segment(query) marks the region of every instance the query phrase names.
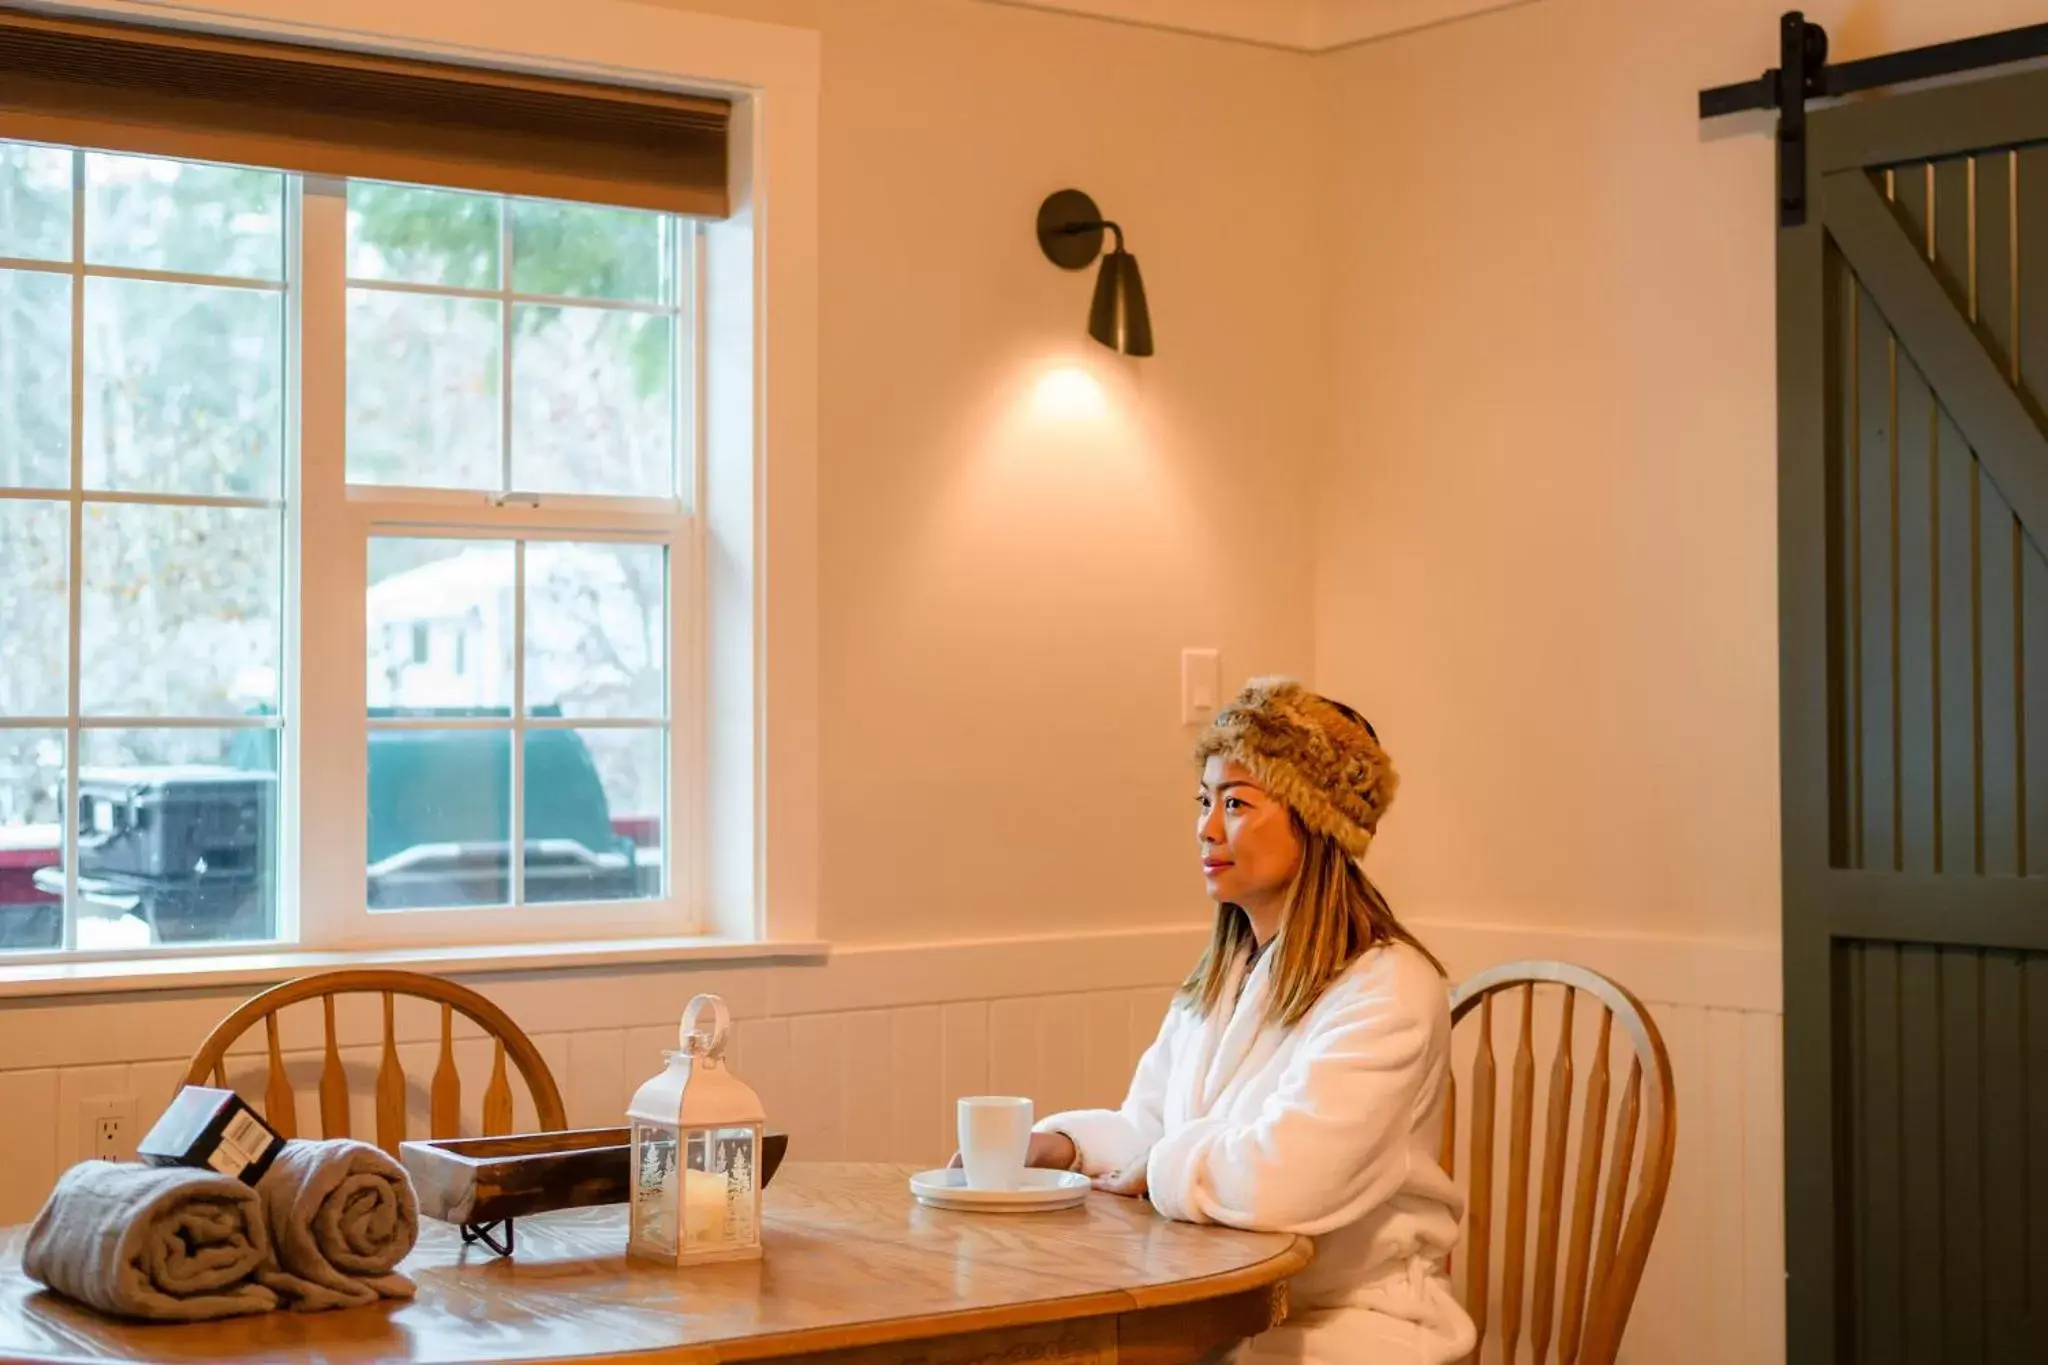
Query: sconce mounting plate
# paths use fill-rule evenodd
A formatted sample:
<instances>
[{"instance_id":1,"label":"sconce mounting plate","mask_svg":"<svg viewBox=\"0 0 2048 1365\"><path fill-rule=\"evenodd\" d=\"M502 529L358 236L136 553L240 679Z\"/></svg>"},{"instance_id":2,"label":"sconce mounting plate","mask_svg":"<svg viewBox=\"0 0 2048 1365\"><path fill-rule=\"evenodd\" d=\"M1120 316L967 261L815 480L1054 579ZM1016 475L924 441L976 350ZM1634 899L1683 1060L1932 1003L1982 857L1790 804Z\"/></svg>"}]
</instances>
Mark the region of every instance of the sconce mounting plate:
<instances>
[{"instance_id":1,"label":"sconce mounting plate","mask_svg":"<svg viewBox=\"0 0 2048 1365\"><path fill-rule=\"evenodd\" d=\"M1041 205L1037 218L1037 237L1044 254L1057 265L1069 270L1079 270L1094 262L1101 254L1104 234L1101 215L1093 199L1079 190L1065 189L1048 196ZM1095 224L1090 229L1072 230L1076 224Z\"/></svg>"}]
</instances>

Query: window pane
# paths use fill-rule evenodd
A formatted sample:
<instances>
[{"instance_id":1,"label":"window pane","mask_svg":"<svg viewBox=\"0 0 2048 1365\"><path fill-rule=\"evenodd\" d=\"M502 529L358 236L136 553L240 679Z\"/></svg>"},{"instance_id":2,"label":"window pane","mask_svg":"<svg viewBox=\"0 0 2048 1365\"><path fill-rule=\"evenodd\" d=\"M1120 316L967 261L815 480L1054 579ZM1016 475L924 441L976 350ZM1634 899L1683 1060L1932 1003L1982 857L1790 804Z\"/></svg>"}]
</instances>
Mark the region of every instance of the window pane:
<instances>
[{"instance_id":1,"label":"window pane","mask_svg":"<svg viewBox=\"0 0 2048 1365\"><path fill-rule=\"evenodd\" d=\"M276 712L282 602L281 514L262 509L91 503L83 514L81 702L86 714L195 716Z\"/></svg>"},{"instance_id":2,"label":"window pane","mask_svg":"<svg viewBox=\"0 0 2048 1365\"><path fill-rule=\"evenodd\" d=\"M0 141L0 255L26 259L70 261L72 255L72 154L69 150Z\"/></svg>"},{"instance_id":3,"label":"window pane","mask_svg":"<svg viewBox=\"0 0 2048 1365\"><path fill-rule=\"evenodd\" d=\"M666 554L660 546L602 543L533 542L526 550L525 693L529 713L590 717L660 719L666 715Z\"/></svg>"},{"instance_id":4,"label":"window pane","mask_svg":"<svg viewBox=\"0 0 2048 1365\"><path fill-rule=\"evenodd\" d=\"M500 207L503 201L495 197L374 182L351 182L348 188L348 274L353 278L396 281L474 289L499 288Z\"/></svg>"},{"instance_id":5,"label":"window pane","mask_svg":"<svg viewBox=\"0 0 2048 1365\"><path fill-rule=\"evenodd\" d=\"M87 730L80 737L78 938L81 947L259 940L275 937L278 829L277 732L265 729L179 729Z\"/></svg>"},{"instance_id":6,"label":"window pane","mask_svg":"<svg viewBox=\"0 0 2048 1365\"><path fill-rule=\"evenodd\" d=\"M513 200L512 205L512 291L520 294L607 299L659 304L673 303L677 292L675 219L661 213L537 200Z\"/></svg>"},{"instance_id":7,"label":"window pane","mask_svg":"<svg viewBox=\"0 0 2048 1365\"><path fill-rule=\"evenodd\" d=\"M366 692L373 716L379 708L415 713L432 708L459 715L510 715L512 696L514 549L510 542L437 539L374 538L369 545L366 609L368 671Z\"/></svg>"},{"instance_id":8,"label":"window pane","mask_svg":"<svg viewBox=\"0 0 2048 1365\"><path fill-rule=\"evenodd\" d=\"M86 256L90 264L185 273L277 280L283 276L283 174L276 172L90 152L85 158L86 196Z\"/></svg>"},{"instance_id":9,"label":"window pane","mask_svg":"<svg viewBox=\"0 0 2048 1365\"><path fill-rule=\"evenodd\" d=\"M45 950L61 947L61 834L64 737L60 730L0 730L0 950Z\"/></svg>"},{"instance_id":10,"label":"window pane","mask_svg":"<svg viewBox=\"0 0 2048 1365\"><path fill-rule=\"evenodd\" d=\"M500 429L501 313L494 301L442 298L367 289L350 289L347 325L347 477L357 483L491 489L503 487Z\"/></svg>"},{"instance_id":11,"label":"window pane","mask_svg":"<svg viewBox=\"0 0 2048 1365\"><path fill-rule=\"evenodd\" d=\"M68 574L69 510L66 504L0 499L0 617L5 643L0 649L0 715L62 717L68 709Z\"/></svg>"},{"instance_id":12,"label":"window pane","mask_svg":"<svg viewBox=\"0 0 2048 1365\"><path fill-rule=\"evenodd\" d=\"M282 295L270 291L93 277L86 282L84 467L88 487L194 495L276 496L281 480L283 359Z\"/></svg>"},{"instance_id":13,"label":"window pane","mask_svg":"<svg viewBox=\"0 0 2048 1365\"><path fill-rule=\"evenodd\" d=\"M514 311L513 417L513 486L522 490L665 497L674 491L675 446L672 415L675 322L671 317L602 309L516 305Z\"/></svg>"},{"instance_id":14,"label":"window pane","mask_svg":"<svg viewBox=\"0 0 2048 1365\"><path fill-rule=\"evenodd\" d=\"M658 729L549 729L528 731L524 751L525 827L524 860L525 898L528 902L597 901L655 897L662 890L666 732Z\"/></svg>"},{"instance_id":15,"label":"window pane","mask_svg":"<svg viewBox=\"0 0 2048 1365\"><path fill-rule=\"evenodd\" d=\"M67 488L70 481L71 371L71 278L65 275L0 269L0 485L14 487Z\"/></svg>"},{"instance_id":16,"label":"window pane","mask_svg":"<svg viewBox=\"0 0 2048 1365\"><path fill-rule=\"evenodd\" d=\"M372 910L502 904L510 897L510 781L511 731L496 729L440 730L371 729L368 738L368 905Z\"/></svg>"}]
</instances>

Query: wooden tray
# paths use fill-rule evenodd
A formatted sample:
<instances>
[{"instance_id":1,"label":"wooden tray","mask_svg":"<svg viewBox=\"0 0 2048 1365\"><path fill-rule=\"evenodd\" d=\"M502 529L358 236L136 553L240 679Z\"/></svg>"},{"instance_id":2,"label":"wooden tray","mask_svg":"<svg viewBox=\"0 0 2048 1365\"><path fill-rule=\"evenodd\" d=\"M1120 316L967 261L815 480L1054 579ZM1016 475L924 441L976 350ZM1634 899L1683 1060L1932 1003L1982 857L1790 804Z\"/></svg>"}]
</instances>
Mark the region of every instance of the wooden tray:
<instances>
[{"instance_id":1,"label":"wooden tray","mask_svg":"<svg viewBox=\"0 0 2048 1365\"><path fill-rule=\"evenodd\" d=\"M416 1188L420 1213L467 1227L490 1224L549 1211L626 1202L629 1195L630 1155L628 1128L620 1127L494 1137L402 1142L399 1155ZM788 1134L770 1131L762 1138L762 1184L768 1185L786 1152Z\"/></svg>"}]
</instances>

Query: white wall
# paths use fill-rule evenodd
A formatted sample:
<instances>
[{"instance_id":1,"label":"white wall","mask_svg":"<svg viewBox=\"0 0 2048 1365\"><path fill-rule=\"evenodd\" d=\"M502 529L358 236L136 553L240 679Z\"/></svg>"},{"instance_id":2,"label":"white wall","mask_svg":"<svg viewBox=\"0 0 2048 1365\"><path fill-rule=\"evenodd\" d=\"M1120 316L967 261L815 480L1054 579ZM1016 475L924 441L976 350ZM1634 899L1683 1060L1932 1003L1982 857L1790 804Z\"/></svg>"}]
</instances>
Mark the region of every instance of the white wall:
<instances>
[{"instance_id":1,"label":"white wall","mask_svg":"<svg viewBox=\"0 0 2048 1365\"><path fill-rule=\"evenodd\" d=\"M1777 928L1772 144L1758 129L1701 131L1692 102L1697 88L1753 74L1774 58L1775 7L1765 2L1634 5L1621 0L1547 0L1328 57L1322 68L1331 175L1333 414L1318 580L1318 679L1371 707L1407 779L1381 851L1389 889L1433 916L1763 940ZM1447 71L1467 94L1446 99Z\"/></svg>"},{"instance_id":2,"label":"white wall","mask_svg":"<svg viewBox=\"0 0 2048 1365\"><path fill-rule=\"evenodd\" d=\"M1182 922L1199 913L1200 888L1188 859L1187 744L1176 715L1180 648L1218 646L1228 672L1310 669L1312 548L1304 519L1306 471L1320 436L1311 108L1308 57L1016 8L933 0L689 0L697 8L822 28L820 596L823 936L839 943L895 942ZM1040 256L1031 227L1041 198L1072 184L1126 227L1152 300L1159 355L1122 361L1085 337L1092 272L1066 274Z\"/></svg>"}]
</instances>

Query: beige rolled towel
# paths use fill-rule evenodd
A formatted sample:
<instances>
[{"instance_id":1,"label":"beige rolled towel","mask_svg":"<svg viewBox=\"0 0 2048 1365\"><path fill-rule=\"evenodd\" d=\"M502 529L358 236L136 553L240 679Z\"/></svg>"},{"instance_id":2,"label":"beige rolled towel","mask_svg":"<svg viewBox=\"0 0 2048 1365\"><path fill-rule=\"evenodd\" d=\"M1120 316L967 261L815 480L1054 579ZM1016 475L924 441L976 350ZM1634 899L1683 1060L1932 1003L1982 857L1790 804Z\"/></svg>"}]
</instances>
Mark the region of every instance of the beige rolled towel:
<instances>
[{"instance_id":1,"label":"beige rolled towel","mask_svg":"<svg viewBox=\"0 0 2048 1365\"><path fill-rule=\"evenodd\" d=\"M238 1181L209 1171L89 1161L69 1168L60 1178L29 1232L22 1263L27 1276L66 1296L122 1317L170 1321L195 1321L268 1311L277 1307L266 1222L257 1192Z\"/></svg>"},{"instance_id":2,"label":"beige rolled towel","mask_svg":"<svg viewBox=\"0 0 2048 1365\"><path fill-rule=\"evenodd\" d=\"M418 1213L415 1193L405 1169L379 1149L361 1141L289 1141L257 1184L277 1262L287 1277L283 1287L294 1310L305 1311L365 1305L381 1297L406 1298L414 1293L413 1282L395 1270L418 1240Z\"/></svg>"}]
</instances>

